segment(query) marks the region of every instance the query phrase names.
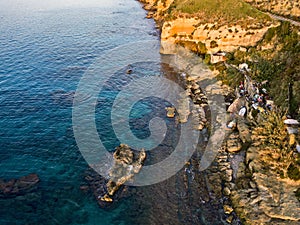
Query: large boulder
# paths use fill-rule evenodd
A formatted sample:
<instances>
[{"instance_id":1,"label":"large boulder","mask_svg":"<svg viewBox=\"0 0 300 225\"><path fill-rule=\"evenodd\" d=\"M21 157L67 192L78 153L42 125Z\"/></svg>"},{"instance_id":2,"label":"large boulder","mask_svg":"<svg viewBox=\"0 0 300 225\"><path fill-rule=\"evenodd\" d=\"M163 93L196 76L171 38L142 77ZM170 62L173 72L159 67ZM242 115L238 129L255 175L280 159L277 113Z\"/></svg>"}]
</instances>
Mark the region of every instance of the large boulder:
<instances>
[{"instance_id":1,"label":"large boulder","mask_svg":"<svg viewBox=\"0 0 300 225\"><path fill-rule=\"evenodd\" d=\"M230 134L226 142L227 147L227 151L231 153L237 152L241 150L242 146L241 141L239 137L239 136L234 133L233 133L231 134Z\"/></svg>"},{"instance_id":2,"label":"large boulder","mask_svg":"<svg viewBox=\"0 0 300 225\"><path fill-rule=\"evenodd\" d=\"M252 139L251 138L251 133L249 129L249 126L248 126L245 118L239 117L237 119L237 128L239 132L239 136L240 138L243 143L244 144L248 146L250 145Z\"/></svg>"},{"instance_id":3,"label":"large boulder","mask_svg":"<svg viewBox=\"0 0 300 225\"><path fill-rule=\"evenodd\" d=\"M103 208L107 208L110 207L111 203L118 200L124 196L125 196L124 192L127 188L123 186L126 182L132 179L140 170L146 157L145 151L143 150L138 153L134 152L128 145L120 144L122 145L118 146L113 154L114 161L112 166L108 172L110 178L105 178L96 173L97 172L90 171L86 178L93 193L97 200L99 205Z\"/></svg>"}]
</instances>

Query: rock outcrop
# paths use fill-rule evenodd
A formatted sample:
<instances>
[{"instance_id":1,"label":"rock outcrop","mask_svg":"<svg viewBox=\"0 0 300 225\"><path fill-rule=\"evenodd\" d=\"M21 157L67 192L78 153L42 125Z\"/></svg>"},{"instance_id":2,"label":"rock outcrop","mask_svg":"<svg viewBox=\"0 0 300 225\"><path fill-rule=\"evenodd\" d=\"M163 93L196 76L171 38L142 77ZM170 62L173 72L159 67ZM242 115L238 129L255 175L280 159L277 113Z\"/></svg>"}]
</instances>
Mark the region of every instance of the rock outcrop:
<instances>
[{"instance_id":1,"label":"rock outcrop","mask_svg":"<svg viewBox=\"0 0 300 225\"><path fill-rule=\"evenodd\" d=\"M156 22L162 21L166 12L174 1L175 0L139 0L140 2L144 4L144 9L148 11L147 18L153 18L157 21ZM160 25L159 23L158 25Z\"/></svg>"},{"instance_id":2,"label":"rock outcrop","mask_svg":"<svg viewBox=\"0 0 300 225\"><path fill-rule=\"evenodd\" d=\"M255 46L259 40L261 40L268 29L274 25L270 23L269 25L256 24L249 24L248 26L244 27L240 25L226 25L219 27L217 23L207 23L203 24L201 18L194 18L182 17L176 19L164 22L161 35L161 52L167 54L172 53L172 46L177 43L187 47L193 51L204 54L207 53L212 53L220 51L225 51L230 52L237 49L241 46Z\"/></svg>"},{"instance_id":3,"label":"rock outcrop","mask_svg":"<svg viewBox=\"0 0 300 225\"><path fill-rule=\"evenodd\" d=\"M126 182L133 178L134 174L135 174L139 172L146 157L146 153L143 149L139 154L134 154L134 152L130 149L128 145L121 144L120 146L116 148L116 150L113 155L114 160L114 164L109 173L110 178L107 183L106 185L107 189L107 193L102 197L99 199L102 201L111 202L113 201L112 197L119 188Z\"/></svg>"},{"instance_id":4,"label":"rock outcrop","mask_svg":"<svg viewBox=\"0 0 300 225\"><path fill-rule=\"evenodd\" d=\"M300 179L296 180L285 177L280 172L286 165L280 159L287 149L283 149L277 150L270 146L263 144L264 141L277 143L278 139L269 134L269 136L264 136L263 134L270 131L263 131L266 127L258 127L250 129L248 123L245 119L237 118L237 126L235 130L227 131L227 137L222 148L219 149L219 153L215 161L217 163L215 171L214 165L210 167L212 181L209 183L216 194L222 192L224 198L223 209L227 217L227 222L235 224L239 219L245 224L254 225L265 224L294 225L299 224L300 218L300 202L297 195L300 185ZM282 136L282 143L286 135L284 128L275 133ZM221 191L220 188L219 183L223 183Z\"/></svg>"},{"instance_id":5,"label":"rock outcrop","mask_svg":"<svg viewBox=\"0 0 300 225\"><path fill-rule=\"evenodd\" d=\"M26 176L21 177L17 179L12 179L8 181L0 180L0 197L14 197L19 195L23 195L33 191L37 188L37 184L38 184L40 180L38 176L38 175L33 173Z\"/></svg>"},{"instance_id":6,"label":"rock outcrop","mask_svg":"<svg viewBox=\"0 0 300 225\"><path fill-rule=\"evenodd\" d=\"M230 52L235 50L242 46L255 46L259 40L261 40L268 29L279 24L269 18L265 21L264 21L249 17L242 20L224 22L216 21L212 22L207 20L207 15L203 15L198 13L192 14L177 12L173 12L172 9L177 7L173 0L162 1L164 0L140 0L144 4L144 8L149 11L147 17L148 18L154 18L161 29L161 53L166 54L174 54L174 44L180 44L188 49L200 54L213 53L220 51L225 51ZM210 12L214 15L218 12ZM217 15L214 17L218 18Z\"/></svg>"},{"instance_id":7,"label":"rock outcrop","mask_svg":"<svg viewBox=\"0 0 300 225\"><path fill-rule=\"evenodd\" d=\"M109 178L105 178L93 171L89 171L85 178L89 184L89 185L97 200L99 205L104 208L108 207L114 200L117 200L126 195L125 191L128 187L123 187L123 183L124 184L132 179L140 170L146 157L146 154L144 150L141 151L137 154L127 145L122 144L118 147L117 147L113 155L114 162L112 167L109 172Z\"/></svg>"},{"instance_id":8,"label":"rock outcrop","mask_svg":"<svg viewBox=\"0 0 300 225\"><path fill-rule=\"evenodd\" d=\"M244 170L240 172L239 182L237 182L240 186L231 191L231 199L236 212L244 220L246 224L299 224L300 218L300 203L295 196L295 192L299 186L300 182L287 179L281 179L277 173L264 162L266 151L259 147L250 147L246 154L246 164L249 166L244 166Z\"/></svg>"},{"instance_id":9,"label":"rock outcrop","mask_svg":"<svg viewBox=\"0 0 300 225\"><path fill-rule=\"evenodd\" d=\"M229 197L231 204L224 205L224 211L229 215L234 211L245 224L253 225L266 224L299 224L300 218L300 202L297 198L296 193L300 185L300 180L295 180L285 177L279 172L285 164L279 160L286 149L277 150L271 147L263 144L264 139L272 144L272 136L270 135L266 138L262 127L257 127L251 132L244 120L239 120L237 130L230 134L225 146L227 153L221 149L217 160L222 179L225 184L223 188L223 194ZM279 134L284 138L286 135L283 129ZM238 143L242 143L243 147L240 151ZM274 141L278 141L278 137Z\"/></svg>"}]
</instances>

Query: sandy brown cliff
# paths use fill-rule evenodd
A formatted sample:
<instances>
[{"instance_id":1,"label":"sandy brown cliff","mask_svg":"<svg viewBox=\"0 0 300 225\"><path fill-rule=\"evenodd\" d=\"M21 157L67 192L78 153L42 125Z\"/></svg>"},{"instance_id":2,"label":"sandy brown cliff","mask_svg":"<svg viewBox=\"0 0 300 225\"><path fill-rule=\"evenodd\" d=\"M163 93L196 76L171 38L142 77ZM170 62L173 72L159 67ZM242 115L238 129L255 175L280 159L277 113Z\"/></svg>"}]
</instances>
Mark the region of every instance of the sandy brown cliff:
<instances>
[{"instance_id":1,"label":"sandy brown cliff","mask_svg":"<svg viewBox=\"0 0 300 225\"><path fill-rule=\"evenodd\" d=\"M172 53L174 44L180 44L195 52L202 54L208 53L212 53L220 51L233 51L242 46L246 47L255 45L264 35L268 29L279 24L266 16L262 19L254 18L246 14L246 18L232 18L225 20L220 16L218 11L208 12L204 13L200 11L192 14L183 12L177 9L176 1L172 0L142 0L145 9L149 11L147 18L154 18L157 22L161 29L161 53L168 54Z\"/></svg>"},{"instance_id":2,"label":"sandy brown cliff","mask_svg":"<svg viewBox=\"0 0 300 225\"><path fill-rule=\"evenodd\" d=\"M183 17L171 21L167 21L163 24L161 36L161 40L162 52L167 54L172 52L172 46L174 43L185 44L186 42L190 42L188 46L193 46L197 48L199 53L212 53L220 51L231 51L235 50L241 46L253 46L260 40L261 40L267 30L274 25L270 23L267 27L261 24L250 24L244 27L240 25L225 25L218 27L216 23L201 24L201 18L189 18Z\"/></svg>"}]
</instances>

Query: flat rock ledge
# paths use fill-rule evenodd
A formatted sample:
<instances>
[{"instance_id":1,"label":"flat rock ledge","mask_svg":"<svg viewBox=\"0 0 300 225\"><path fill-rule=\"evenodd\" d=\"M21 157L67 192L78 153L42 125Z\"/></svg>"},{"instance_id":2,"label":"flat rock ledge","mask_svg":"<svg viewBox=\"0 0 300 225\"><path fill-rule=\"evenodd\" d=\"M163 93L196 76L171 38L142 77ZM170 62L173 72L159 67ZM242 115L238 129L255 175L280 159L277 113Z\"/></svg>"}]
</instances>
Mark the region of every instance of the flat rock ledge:
<instances>
[{"instance_id":1,"label":"flat rock ledge","mask_svg":"<svg viewBox=\"0 0 300 225\"><path fill-rule=\"evenodd\" d=\"M261 225L261 224L292 225L300 225L300 203L295 194L296 190L300 187L300 181L295 181L288 179L281 179L263 159L264 148L256 142L260 140L252 136L246 121L241 119L238 121L237 130L227 132L227 137L222 147L219 151L216 161L218 165L218 174L222 181L217 183L222 183L222 193L224 197L224 211L227 216L227 222L232 224Z\"/></svg>"}]
</instances>

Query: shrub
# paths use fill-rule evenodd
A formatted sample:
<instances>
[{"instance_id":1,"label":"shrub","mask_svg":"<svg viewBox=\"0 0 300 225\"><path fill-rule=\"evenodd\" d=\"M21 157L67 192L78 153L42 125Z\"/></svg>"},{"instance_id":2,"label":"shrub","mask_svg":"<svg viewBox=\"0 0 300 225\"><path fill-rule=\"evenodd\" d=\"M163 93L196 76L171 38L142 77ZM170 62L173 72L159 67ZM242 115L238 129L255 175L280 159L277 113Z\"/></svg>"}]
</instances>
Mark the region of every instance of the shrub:
<instances>
[{"instance_id":1,"label":"shrub","mask_svg":"<svg viewBox=\"0 0 300 225\"><path fill-rule=\"evenodd\" d=\"M288 168L287 173L289 178L298 181L296 180L300 180L300 172L298 167L293 164L291 164Z\"/></svg>"},{"instance_id":2,"label":"shrub","mask_svg":"<svg viewBox=\"0 0 300 225\"><path fill-rule=\"evenodd\" d=\"M298 188L295 192L296 199L297 198L300 202L300 188Z\"/></svg>"},{"instance_id":3,"label":"shrub","mask_svg":"<svg viewBox=\"0 0 300 225\"><path fill-rule=\"evenodd\" d=\"M205 54L204 63L208 65L210 64L211 57L210 54Z\"/></svg>"},{"instance_id":4,"label":"shrub","mask_svg":"<svg viewBox=\"0 0 300 225\"><path fill-rule=\"evenodd\" d=\"M214 48L218 47L218 45L216 41L214 40L210 42L210 48Z\"/></svg>"},{"instance_id":5,"label":"shrub","mask_svg":"<svg viewBox=\"0 0 300 225\"><path fill-rule=\"evenodd\" d=\"M206 54L207 53L207 49L205 43L199 42L198 43L198 53L201 54Z\"/></svg>"}]
</instances>

